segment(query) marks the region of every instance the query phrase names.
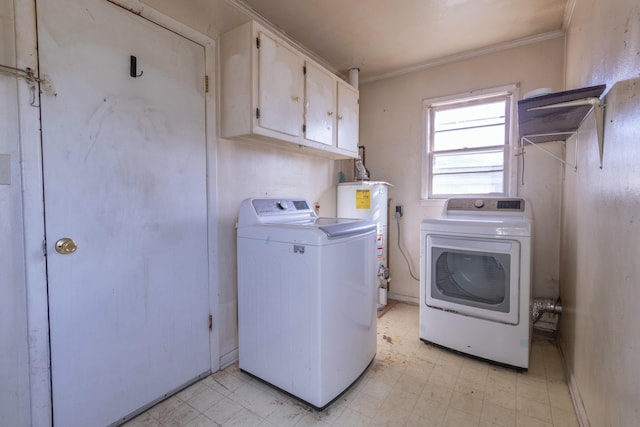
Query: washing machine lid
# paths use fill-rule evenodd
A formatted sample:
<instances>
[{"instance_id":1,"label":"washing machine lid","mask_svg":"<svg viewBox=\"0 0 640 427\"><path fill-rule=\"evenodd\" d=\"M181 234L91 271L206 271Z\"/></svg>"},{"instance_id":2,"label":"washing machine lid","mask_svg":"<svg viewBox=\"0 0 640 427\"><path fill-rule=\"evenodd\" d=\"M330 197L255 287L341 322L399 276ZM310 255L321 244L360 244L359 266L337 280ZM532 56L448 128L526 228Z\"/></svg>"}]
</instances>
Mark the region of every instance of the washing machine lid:
<instances>
[{"instance_id":1,"label":"washing machine lid","mask_svg":"<svg viewBox=\"0 0 640 427\"><path fill-rule=\"evenodd\" d=\"M322 217L317 219L313 225L326 234L329 239L349 236L363 234L376 230L376 226L373 222L366 220L362 220L339 218L334 218Z\"/></svg>"},{"instance_id":2,"label":"washing machine lid","mask_svg":"<svg viewBox=\"0 0 640 427\"><path fill-rule=\"evenodd\" d=\"M241 205L237 224L238 236L273 241L296 242L305 242L309 244L321 244L326 241L356 236L368 233L374 233L376 229L376 224L368 220L330 217L318 217L305 199L246 199Z\"/></svg>"}]
</instances>

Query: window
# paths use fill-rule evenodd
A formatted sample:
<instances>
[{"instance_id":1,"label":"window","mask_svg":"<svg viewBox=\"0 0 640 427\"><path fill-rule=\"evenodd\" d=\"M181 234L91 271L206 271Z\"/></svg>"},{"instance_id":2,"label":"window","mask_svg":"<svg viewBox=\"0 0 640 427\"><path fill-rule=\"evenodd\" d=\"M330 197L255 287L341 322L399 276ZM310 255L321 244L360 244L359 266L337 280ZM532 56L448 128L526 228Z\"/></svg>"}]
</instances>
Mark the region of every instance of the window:
<instances>
[{"instance_id":1,"label":"window","mask_svg":"<svg viewBox=\"0 0 640 427\"><path fill-rule=\"evenodd\" d=\"M423 103L426 124L425 147L425 160L423 182L423 198L436 199L457 196L482 195L500 196L509 195L512 186L510 182L510 158L512 103L513 96L516 86L511 87L437 100L427 100Z\"/></svg>"}]
</instances>

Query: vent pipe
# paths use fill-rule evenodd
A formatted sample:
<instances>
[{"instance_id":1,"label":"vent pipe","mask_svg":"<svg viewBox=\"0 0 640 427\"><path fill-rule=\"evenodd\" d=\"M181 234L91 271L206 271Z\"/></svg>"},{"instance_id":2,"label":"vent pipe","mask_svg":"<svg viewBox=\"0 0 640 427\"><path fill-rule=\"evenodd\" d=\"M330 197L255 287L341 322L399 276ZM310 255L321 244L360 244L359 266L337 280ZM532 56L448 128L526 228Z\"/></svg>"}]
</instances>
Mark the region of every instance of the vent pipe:
<instances>
[{"instance_id":1,"label":"vent pipe","mask_svg":"<svg viewBox=\"0 0 640 427\"><path fill-rule=\"evenodd\" d=\"M536 323L542 316L545 312L558 315L562 313L562 308L560 298L557 298L556 300L548 298L535 298L531 305L531 318L533 323Z\"/></svg>"},{"instance_id":2,"label":"vent pipe","mask_svg":"<svg viewBox=\"0 0 640 427\"><path fill-rule=\"evenodd\" d=\"M351 85L358 90L359 86L359 73L360 69L358 68L350 68L349 71L348 80Z\"/></svg>"}]
</instances>

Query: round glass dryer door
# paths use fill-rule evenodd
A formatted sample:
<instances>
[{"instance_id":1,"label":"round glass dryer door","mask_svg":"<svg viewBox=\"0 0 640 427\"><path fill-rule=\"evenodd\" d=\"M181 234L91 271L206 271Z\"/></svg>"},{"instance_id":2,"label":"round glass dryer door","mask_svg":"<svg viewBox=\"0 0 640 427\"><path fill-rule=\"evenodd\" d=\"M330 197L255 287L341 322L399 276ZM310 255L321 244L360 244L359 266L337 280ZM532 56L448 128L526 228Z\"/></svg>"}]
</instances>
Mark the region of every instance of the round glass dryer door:
<instances>
[{"instance_id":1,"label":"round glass dryer door","mask_svg":"<svg viewBox=\"0 0 640 427\"><path fill-rule=\"evenodd\" d=\"M437 236L427 236L426 253L426 304L432 307L458 312L464 314L507 323L517 324L519 320L518 296L519 292L519 266L520 244L516 241Z\"/></svg>"},{"instance_id":2,"label":"round glass dryer door","mask_svg":"<svg viewBox=\"0 0 640 427\"><path fill-rule=\"evenodd\" d=\"M509 257L505 254L481 254L468 251L458 251L442 250L437 257L435 264L435 287L432 292L432 297L457 301L463 304L466 302L475 307L482 307L496 311L507 312L509 308Z\"/></svg>"}]
</instances>

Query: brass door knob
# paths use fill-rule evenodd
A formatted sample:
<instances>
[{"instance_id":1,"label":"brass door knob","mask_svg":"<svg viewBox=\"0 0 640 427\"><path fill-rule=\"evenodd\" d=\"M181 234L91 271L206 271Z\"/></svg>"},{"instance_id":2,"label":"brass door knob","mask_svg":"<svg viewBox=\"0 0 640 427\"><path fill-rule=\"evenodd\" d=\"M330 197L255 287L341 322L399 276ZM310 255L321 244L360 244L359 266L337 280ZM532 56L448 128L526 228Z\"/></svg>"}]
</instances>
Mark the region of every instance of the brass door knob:
<instances>
[{"instance_id":1,"label":"brass door knob","mask_svg":"<svg viewBox=\"0 0 640 427\"><path fill-rule=\"evenodd\" d=\"M77 250L77 246L75 242L70 238L61 238L56 242L55 246L55 250L59 253L64 255L73 253Z\"/></svg>"}]
</instances>

